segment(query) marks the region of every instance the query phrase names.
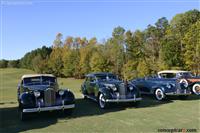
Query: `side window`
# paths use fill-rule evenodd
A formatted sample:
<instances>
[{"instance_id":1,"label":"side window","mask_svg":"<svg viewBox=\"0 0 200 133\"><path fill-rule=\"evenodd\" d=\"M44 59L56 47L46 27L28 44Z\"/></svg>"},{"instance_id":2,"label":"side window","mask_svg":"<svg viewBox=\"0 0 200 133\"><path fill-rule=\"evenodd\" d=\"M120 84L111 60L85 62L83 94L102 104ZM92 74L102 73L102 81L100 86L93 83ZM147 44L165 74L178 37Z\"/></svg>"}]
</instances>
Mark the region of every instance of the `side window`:
<instances>
[{"instance_id":1,"label":"side window","mask_svg":"<svg viewBox=\"0 0 200 133\"><path fill-rule=\"evenodd\" d=\"M168 79L171 78L175 78L176 76L176 74L172 73L161 73L160 76L162 78Z\"/></svg>"}]
</instances>

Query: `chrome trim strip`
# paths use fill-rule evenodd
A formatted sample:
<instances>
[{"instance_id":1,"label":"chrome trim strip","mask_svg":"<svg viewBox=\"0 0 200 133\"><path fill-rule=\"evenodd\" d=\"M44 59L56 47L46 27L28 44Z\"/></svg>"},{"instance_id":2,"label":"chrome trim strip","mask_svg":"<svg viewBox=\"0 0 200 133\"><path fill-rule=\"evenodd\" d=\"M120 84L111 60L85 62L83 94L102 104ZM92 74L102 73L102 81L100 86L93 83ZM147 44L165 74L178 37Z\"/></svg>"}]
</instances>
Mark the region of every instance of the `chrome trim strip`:
<instances>
[{"instance_id":1,"label":"chrome trim strip","mask_svg":"<svg viewBox=\"0 0 200 133\"><path fill-rule=\"evenodd\" d=\"M165 93L165 95L176 95L174 96L183 95L190 95L191 93L192 92L188 93Z\"/></svg>"},{"instance_id":2,"label":"chrome trim strip","mask_svg":"<svg viewBox=\"0 0 200 133\"><path fill-rule=\"evenodd\" d=\"M106 99L106 102L132 102L141 101L143 99L141 98L133 98L131 99Z\"/></svg>"},{"instance_id":3,"label":"chrome trim strip","mask_svg":"<svg viewBox=\"0 0 200 133\"><path fill-rule=\"evenodd\" d=\"M75 104L71 104L69 105L59 106L45 107L32 108L28 109L23 109L23 112L29 113L34 112L48 111L57 110L68 109L75 108Z\"/></svg>"}]
</instances>

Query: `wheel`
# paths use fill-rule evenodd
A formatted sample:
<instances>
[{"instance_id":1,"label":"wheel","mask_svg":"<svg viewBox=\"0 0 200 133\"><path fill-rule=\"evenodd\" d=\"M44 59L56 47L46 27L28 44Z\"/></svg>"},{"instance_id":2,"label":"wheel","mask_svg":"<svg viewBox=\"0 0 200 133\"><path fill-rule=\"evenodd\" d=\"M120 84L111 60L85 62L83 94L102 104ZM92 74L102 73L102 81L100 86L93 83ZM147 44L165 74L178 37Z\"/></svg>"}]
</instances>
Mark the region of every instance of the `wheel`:
<instances>
[{"instance_id":1,"label":"wheel","mask_svg":"<svg viewBox=\"0 0 200 133\"><path fill-rule=\"evenodd\" d=\"M163 91L159 88L155 90L155 94L154 94L156 99L159 101L162 101L165 97L165 95Z\"/></svg>"},{"instance_id":2,"label":"wheel","mask_svg":"<svg viewBox=\"0 0 200 133\"><path fill-rule=\"evenodd\" d=\"M21 121L25 121L26 120L29 118L30 114L26 113L23 112L23 109L19 109L19 116Z\"/></svg>"},{"instance_id":3,"label":"wheel","mask_svg":"<svg viewBox=\"0 0 200 133\"><path fill-rule=\"evenodd\" d=\"M197 95L200 95L200 84L194 84L192 88L192 92Z\"/></svg>"},{"instance_id":4,"label":"wheel","mask_svg":"<svg viewBox=\"0 0 200 133\"><path fill-rule=\"evenodd\" d=\"M189 97L186 95L182 95L178 97L180 98L178 99L185 100Z\"/></svg>"},{"instance_id":5,"label":"wheel","mask_svg":"<svg viewBox=\"0 0 200 133\"><path fill-rule=\"evenodd\" d=\"M108 104L107 102L106 104L106 99L104 95L101 93L100 93L98 101L99 105L100 108L103 109L107 108Z\"/></svg>"},{"instance_id":6,"label":"wheel","mask_svg":"<svg viewBox=\"0 0 200 133\"><path fill-rule=\"evenodd\" d=\"M73 113L73 109L66 109L63 111L65 115L71 115Z\"/></svg>"}]
</instances>

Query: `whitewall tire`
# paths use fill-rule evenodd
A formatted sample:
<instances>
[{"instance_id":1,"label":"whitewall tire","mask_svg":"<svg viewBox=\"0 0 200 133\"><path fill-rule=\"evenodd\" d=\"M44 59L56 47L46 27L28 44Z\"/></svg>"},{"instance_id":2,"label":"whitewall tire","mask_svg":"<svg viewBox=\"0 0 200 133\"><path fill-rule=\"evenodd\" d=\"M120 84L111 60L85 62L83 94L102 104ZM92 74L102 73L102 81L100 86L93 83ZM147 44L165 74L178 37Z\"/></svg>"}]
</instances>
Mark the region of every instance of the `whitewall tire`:
<instances>
[{"instance_id":1,"label":"whitewall tire","mask_svg":"<svg viewBox=\"0 0 200 133\"><path fill-rule=\"evenodd\" d=\"M99 102L99 106L101 109L105 109L107 105L105 96L101 93L100 93L98 101Z\"/></svg>"},{"instance_id":2,"label":"whitewall tire","mask_svg":"<svg viewBox=\"0 0 200 133\"><path fill-rule=\"evenodd\" d=\"M194 84L192 88L192 92L197 95L200 95L200 84Z\"/></svg>"},{"instance_id":3,"label":"whitewall tire","mask_svg":"<svg viewBox=\"0 0 200 133\"><path fill-rule=\"evenodd\" d=\"M163 91L159 88L155 90L155 97L158 101L162 101L165 97L165 95Z\"/></svg>"}]
</instances>

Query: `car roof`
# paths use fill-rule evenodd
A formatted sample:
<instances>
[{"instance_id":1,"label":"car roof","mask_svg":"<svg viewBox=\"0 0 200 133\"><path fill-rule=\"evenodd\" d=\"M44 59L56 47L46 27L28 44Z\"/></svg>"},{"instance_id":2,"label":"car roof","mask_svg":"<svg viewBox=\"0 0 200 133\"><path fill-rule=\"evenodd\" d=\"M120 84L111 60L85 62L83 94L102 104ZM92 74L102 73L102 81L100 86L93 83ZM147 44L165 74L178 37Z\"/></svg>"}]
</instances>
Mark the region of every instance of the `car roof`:
<instances>
[{"instance_id":1,"label":"car roof","mask_svg":"<svg viewBox=\"0 0 200 133\"><path fill-rule=\"evenodd\" d=\"M115 75L113 73L105 72L97 72L93 73L90 73L86 75L86 77L99 75L105 75L110 74Z\"/></svg>"},{"instance_id":2,"label":"car roof","mask_svg":"<svg viewBox=\"0 0 200 133\"><path fill-rule=\"evenodd\" d=\"M52 74L25 74L27 75L23 75L21 79L33 77L45 76L50 77L56 77Z\"/></svg>"},{"instance_id":3,"label":"car roof","mask_svg":"<svg viewBox=\"0 0 200 133\"><path fill-rule=\"evenodd\" d=\"M186 73L191 71L176 70L166 70L158 72L158 74L165 73L176 73L174 74L179 73Z\"/></svg>"}]
</instances>

